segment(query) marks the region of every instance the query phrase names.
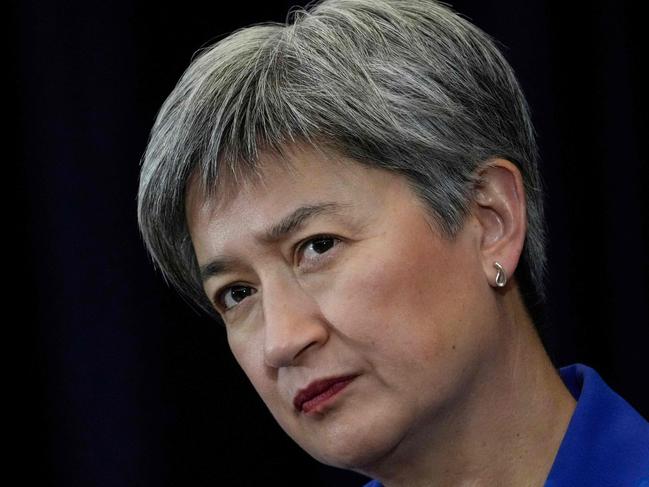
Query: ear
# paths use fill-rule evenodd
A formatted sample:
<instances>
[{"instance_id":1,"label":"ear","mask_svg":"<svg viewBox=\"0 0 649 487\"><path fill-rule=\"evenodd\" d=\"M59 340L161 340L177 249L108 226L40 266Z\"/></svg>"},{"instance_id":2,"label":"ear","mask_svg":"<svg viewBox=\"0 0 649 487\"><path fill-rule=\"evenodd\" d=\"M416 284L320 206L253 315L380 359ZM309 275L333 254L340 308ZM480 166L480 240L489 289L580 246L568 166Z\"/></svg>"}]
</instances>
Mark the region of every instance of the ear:
<instances>
[{"instance_id":1,"label":"ear","mask_svg":"<svg viewBox=\"0 0 649 487\"><path fill-rule=\"evenodd\" d=\"M525 194L521 173L513 163L504 159L494 159L488 161L479 172L479 180L475 189L473 214L478 223L479 234L480 256L485 277L491 286L496 286L496 280L497 270L493 263L498 262L503 268L508 279L512 276L518 264L525 240L527 224Z\"/></svg>"}]
</instances>

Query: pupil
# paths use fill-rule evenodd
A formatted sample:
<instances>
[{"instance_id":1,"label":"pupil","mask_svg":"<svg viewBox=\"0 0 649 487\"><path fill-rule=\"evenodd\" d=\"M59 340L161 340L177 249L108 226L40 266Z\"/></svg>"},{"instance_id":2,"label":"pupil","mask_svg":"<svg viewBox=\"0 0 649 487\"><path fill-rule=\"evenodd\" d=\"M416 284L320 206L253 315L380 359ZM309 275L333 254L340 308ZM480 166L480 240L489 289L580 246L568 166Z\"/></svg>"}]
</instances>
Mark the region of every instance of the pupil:
<instances>
[{"instance_id":1,"label":"pupil","mask_svg":"<svg viewBox=\"0 0 649 487\"><path fill-rule=\"evenodd\" d=\"M250 292L250 288L243 286L236 286L231 289L231 296L235 302L239 302L251 294Z\"/></svg>"},{"instance_id":2,"label":"pupil","mask_svg":"<svg viewBox=\"0 0 649 487\"><path fill-rule=\"evenodd\" d=\"M325 239L314 240L313 244L313 249L318 253L323 253L330 249L332 247L333 243L333 239L329 238Z\"/></svg>"}]
</instances>

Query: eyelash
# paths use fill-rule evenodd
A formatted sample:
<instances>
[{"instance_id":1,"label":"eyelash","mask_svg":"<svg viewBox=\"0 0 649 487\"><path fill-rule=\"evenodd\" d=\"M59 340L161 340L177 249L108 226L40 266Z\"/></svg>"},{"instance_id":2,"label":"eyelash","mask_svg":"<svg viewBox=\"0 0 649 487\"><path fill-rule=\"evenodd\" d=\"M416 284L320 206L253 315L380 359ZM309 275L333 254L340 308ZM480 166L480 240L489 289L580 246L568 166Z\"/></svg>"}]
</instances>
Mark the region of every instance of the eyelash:
<instances>
[{"instance_id":1,"label":"eyelash","mask_svg":"<svg viewBox=\"0 0 649 487\"><path fill-rule=\"evenodd\" d=\"M334 242L331 247L321 254L318 255L323 255L327 253L341 242L341 239L335 236L328 234L321 234L310 237L298 243L295 253L302 254L308 245L312 244L315 242L327 240L333 240ZM236 307L239 303L227 308L223 303L226 293L237 287L255 289L250 286L246 286L245 284L237 284L229 285L218 290L215 295L215 301L218 307L226 311L230 310ZM252 295L256 294L256 290L251 294ZM244 297L240 302L244 300Z\"/></svg>"},{"instance_id":2,"label":"eyelash","mask_svg":"<svg viewBox=\"0 0 649 487\"><path fill-rule=\"evenodd\" d=\"M332 246L320 255L323 255L327 253L337 245L340 243L341 239L335 236L327 234L321 234L309 238L303 241L298 245L296 250L298 254L303 254L307 246L315 242L327 240L333 240L334 242Z\"/></svg>"}]
</instances>

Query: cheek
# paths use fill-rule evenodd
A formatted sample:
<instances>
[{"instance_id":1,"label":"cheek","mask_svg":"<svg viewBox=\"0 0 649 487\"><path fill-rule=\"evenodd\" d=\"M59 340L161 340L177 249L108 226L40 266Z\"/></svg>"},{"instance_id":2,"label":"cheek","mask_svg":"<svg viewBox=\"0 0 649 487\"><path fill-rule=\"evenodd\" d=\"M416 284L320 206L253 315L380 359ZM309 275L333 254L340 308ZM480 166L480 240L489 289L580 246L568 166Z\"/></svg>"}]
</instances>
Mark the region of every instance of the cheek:
<instances>
[{"instance_id":1,"label":"cheek","mask_svg":"<svg viewBox=\"0 0 649 487\"><path fill-rule=\"evenodd\" d=\"M400 355L404 364L410 357L413 362L434 360L447 353L456 353L463 334L473 325L468 311L474 307L475 292L470 283L471 266L459 246L422 234L408 238L393 238L363 252L363 259L353 259L338 278L329 296L327 309L335 326L346 336L364 346L373 353L391 357Z\"/></svg>"},{"instance_id":2,"label":"cheek","mask_svg":"<svg viewBox=\"0 0 649 487\"><path fill-rule=\"evenodd\" d=\"M276 381L276 370L264 366L263 345L257 336L245 335L228 334L228 341L232 354L262 400L270 407L275 399L276 389L274 385Z\"/></svg>"}]
</instances>

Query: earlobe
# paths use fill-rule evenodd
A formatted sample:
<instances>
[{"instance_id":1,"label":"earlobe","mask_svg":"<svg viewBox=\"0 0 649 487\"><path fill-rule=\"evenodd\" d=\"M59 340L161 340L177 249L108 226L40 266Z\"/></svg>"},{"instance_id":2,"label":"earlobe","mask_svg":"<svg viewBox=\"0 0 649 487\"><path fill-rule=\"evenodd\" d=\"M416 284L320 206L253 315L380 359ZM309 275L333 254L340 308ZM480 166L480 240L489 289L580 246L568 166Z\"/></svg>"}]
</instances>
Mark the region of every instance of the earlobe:
<instances>
[{"instance_id":1,"label":"earlobe","mask_svg":"<svg viewBox=\"0 0 649 487\"><path fill-rule=\"evenodd\" d=\"M474 215L479 224L480 238L479 242L483 271L488 282L495 287L505 287L508 276L513 275L518 263L526 235L526 216L525 195L520 170L511 162L504 159L493 159L480 169L479 180L474 192Z\"/></svg>"}]
</instances>

